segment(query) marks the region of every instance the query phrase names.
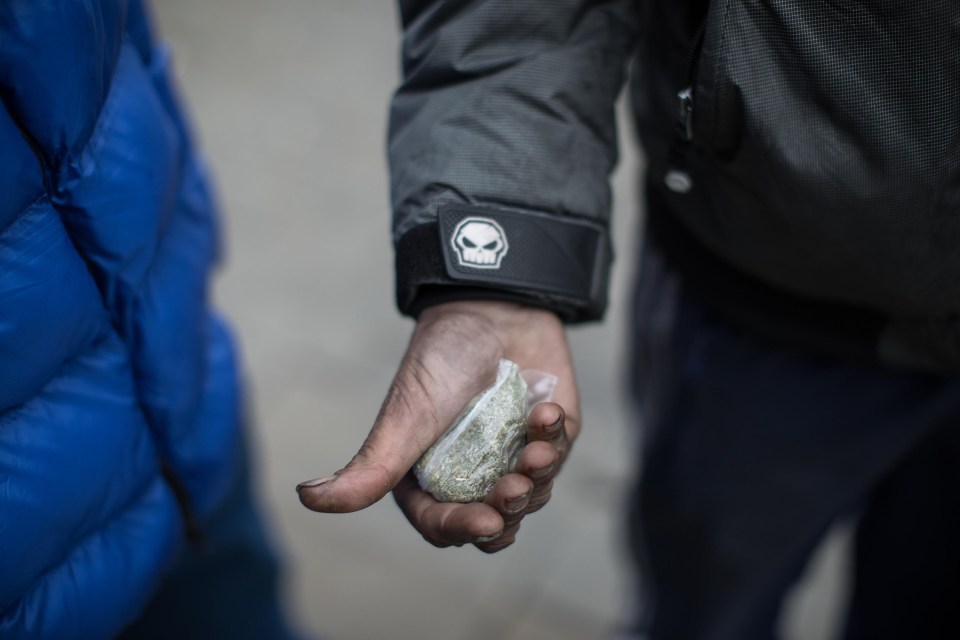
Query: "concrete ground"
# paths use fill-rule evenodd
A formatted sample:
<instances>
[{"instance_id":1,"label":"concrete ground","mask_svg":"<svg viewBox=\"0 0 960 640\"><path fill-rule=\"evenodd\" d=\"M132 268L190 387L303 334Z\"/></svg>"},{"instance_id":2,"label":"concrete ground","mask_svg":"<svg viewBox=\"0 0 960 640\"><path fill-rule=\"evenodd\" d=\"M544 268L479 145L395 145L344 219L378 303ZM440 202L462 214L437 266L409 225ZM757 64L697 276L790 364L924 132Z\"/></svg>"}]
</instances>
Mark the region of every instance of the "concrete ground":
<instances>
[{"instance_id":1,"label":"concrete ground","mask_svg":"<svg viewBox=\"0 0 960 640\"><path fill-rule=\"evenodd\" d=\"M248 0L162 0L156 8L161 29L173 48L185 94L218 180L226 217L228 260L217 288L218 302L235 321L244 348L255 419L261 500L287 561L286 604L303 632L335 639L576 640L609 637L632 606L620 528L622 503L631 469L634 436L620 386L625 352L624 321L636 251L638 157L625 129L622 160L615 179L617 265L608 322L570 332L584 401L585 431L557 484L551 505L525 522L517 545L492 557L469 548L438 550L421 541L389 498L363 513L336 516L311 513L301 507L293 490L298 481L334 472L355 453L374 418L413 326L394 310L384 143L387 100L398 78L396 10L384 0L288 0L271 3ZM827 637L844 590L839 571L843 536L820 552L808 584L791 599L784 628L788 637L810 640Z\"/></svg>"}]
</instances>

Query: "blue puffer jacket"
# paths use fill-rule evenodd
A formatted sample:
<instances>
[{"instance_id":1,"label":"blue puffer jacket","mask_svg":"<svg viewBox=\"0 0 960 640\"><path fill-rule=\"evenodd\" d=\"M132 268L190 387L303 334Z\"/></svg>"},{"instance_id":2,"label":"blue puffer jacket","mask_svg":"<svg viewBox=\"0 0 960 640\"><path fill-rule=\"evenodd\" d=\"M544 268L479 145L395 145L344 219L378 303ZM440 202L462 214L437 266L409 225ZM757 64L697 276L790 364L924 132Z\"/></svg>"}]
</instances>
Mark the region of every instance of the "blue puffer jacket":
<instances>
[{"instance_id":1,"label":"blue puffer jacket","mask_svg":"<svg viewBox=\"0 0 960 640\"><path fill-rule=\"evenodd\" d=\"M238 385L232 345L223 324L207 309L207 279L217 251L214 206L171 85L168 54L154 44L144 9L137 0L0 0L0 638L93 638L114 636L144 608L184 540L184 507L202 517L217 505L231 482L239 449Z\"/></svg>"}]
</instances>

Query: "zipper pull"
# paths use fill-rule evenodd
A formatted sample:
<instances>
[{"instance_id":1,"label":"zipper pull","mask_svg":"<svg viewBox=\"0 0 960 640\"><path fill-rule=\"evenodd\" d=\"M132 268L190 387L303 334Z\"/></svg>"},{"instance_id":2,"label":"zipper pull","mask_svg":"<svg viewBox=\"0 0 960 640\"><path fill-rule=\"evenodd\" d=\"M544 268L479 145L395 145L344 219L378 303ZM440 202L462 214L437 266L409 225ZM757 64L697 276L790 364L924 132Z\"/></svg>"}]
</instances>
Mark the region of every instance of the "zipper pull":
<instances>
[{"instance_id":1,"label":"zipper pull","mask_svg":"<svg viewBox=\"0 0 960 640\"><path fill-rule=\"evenodd\" d=\"M664 177L664 184L671 191L678 194L687 194L693 189L693 181L689 173L685 170L686 164L685 155L687 146L692 142L694 137L693 124L693 114L694 108L692 84L677 94L679 101L679 118L675 126L679 129L675 134L673 143L670 152L670 166Z\"/></svg>"},{"instance_id":2,"label":"zipper pull","mask_svg":"<svg viewBox=\"0 0 960 640\"><path fill-rule=\"evenodd\" d=\"M693 118L694 104L693 100L692 87L687 87L678 93L679 105L679 115L687 143L694 139L693 124Z\"/></svg>"}]
</instances>

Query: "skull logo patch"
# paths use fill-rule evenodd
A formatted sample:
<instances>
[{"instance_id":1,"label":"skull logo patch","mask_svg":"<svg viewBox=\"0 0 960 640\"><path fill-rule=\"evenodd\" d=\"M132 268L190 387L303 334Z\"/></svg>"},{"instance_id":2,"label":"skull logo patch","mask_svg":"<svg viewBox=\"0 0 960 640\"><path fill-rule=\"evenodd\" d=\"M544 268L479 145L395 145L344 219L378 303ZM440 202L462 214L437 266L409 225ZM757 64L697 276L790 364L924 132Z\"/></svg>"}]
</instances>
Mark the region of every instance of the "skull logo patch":
<instances>
[{"instance_id":1,"label":"skull logo patch","mask_svg":"<svg viewBox=\"0 0 960 640\"><path fill-rule=\"evenodd\" d=\"M491 219L478 217L467 217L457 225L452 238L452 243L461 266L483 269L499 269L503 258L508 250L508 242L503 228L495 221Z\"/></svg>"}]
</instances>

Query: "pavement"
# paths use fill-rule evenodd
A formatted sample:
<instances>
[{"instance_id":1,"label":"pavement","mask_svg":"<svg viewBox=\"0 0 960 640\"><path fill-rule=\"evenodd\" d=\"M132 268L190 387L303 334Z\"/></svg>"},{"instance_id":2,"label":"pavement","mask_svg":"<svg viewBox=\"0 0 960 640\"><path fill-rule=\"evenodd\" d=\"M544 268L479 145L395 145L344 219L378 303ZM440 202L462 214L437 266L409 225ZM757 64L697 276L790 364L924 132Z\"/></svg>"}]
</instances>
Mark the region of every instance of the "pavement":
<instances>
[{"instance_id":1,"label":"pavement","mask_svg":"<svg viewBox=\"0 0 960 640\"><path fill-rule=\"evenodd\" d=\"M269 3L251 0L162 0L155 8L163 36L172 46L178 74L202 144L214 169L225 214L227 260L216 286L216 302L231 317L241 338L251 399L260 500L286 561L285 608L304 634L334 639L575 640L610 638L634 606L621 531L623 504L633 470L636 429L622 389L629 285L636 263L640 216L637 186L641 161L627 126L621 127L622 160L614 178L616 267L607 322L569 332L581 388L585 428L545 510L525 520L517 545L491 557L470 548L436 550L415 534L389 497L364 512L346 515L314 514L301 507L293 489L299 481L328 474L343 466L358 449L378 410L413 327L394 310L387 176L384 155L387 102L399 76L397 15L393 6L382 0L287 0ZM840 531L817 553L803 586L789 599L783 636L805 640L828 638L844 595L845 534Z\"/></svg>"}]
</instances>

